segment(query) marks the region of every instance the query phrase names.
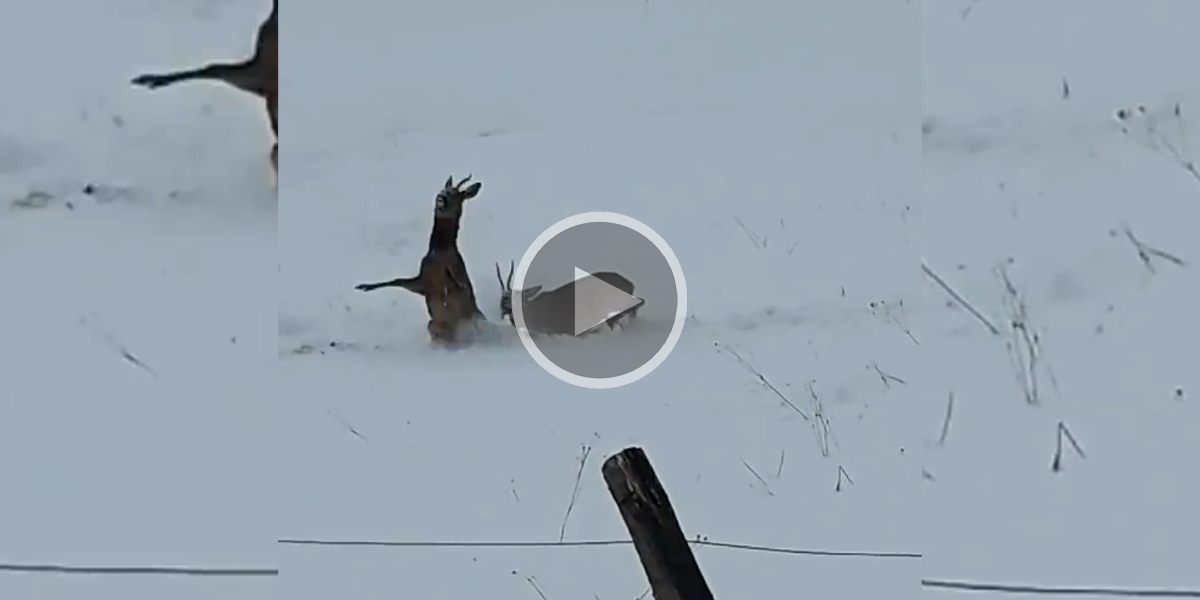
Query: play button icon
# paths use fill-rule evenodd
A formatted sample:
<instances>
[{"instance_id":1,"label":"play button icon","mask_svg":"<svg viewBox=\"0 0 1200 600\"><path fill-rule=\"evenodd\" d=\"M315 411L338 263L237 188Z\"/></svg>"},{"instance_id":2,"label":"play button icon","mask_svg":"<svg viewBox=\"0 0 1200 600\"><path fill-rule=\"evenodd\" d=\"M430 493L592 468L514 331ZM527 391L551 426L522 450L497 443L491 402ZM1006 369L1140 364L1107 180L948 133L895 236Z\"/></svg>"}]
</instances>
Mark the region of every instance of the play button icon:
<instances>
[{"instance_id":1,"label":"play button icon","mask_svg":"<svg viewBox=\"0 0 1200 600\"><path fill-rule=\"evenodd\" d=\"M575 266L574 282L574 335L578 336L595 331L611 320L619 320L644 304L644 300L607 282L601 277L592 275Z\"/></svg>"},{"instance_id":2,"label":"play button icon","mask_svg":"<svg viewBox=\"0 0 1200 600\"><path fill-rule=\"evenodd\" d=\"M548 228L531 245L512 274L512 316L522 343L539 365L559 379L578 386L596 389L614 388L637 381L662 364L680 338L686 315L686 286L678 259L662 237L638 220L617 213L593 212L568 217Z\"/></svg>"}]
</instances>

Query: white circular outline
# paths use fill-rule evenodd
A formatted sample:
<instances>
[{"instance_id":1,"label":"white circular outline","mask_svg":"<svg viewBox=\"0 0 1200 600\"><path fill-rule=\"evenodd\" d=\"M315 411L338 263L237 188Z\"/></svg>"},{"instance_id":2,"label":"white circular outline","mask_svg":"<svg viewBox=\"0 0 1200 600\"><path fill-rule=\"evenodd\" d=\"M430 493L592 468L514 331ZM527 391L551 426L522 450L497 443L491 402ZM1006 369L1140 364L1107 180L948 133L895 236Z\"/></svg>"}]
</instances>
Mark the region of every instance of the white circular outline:
<instances>
[{"instance_id":1,"label":"white circular outline","mask_svg":"<svg viewBox=\"0 0 1200 600\"><path fill-rule=\"evenodd\" d=\"M622 214L609 212L586 212L565 218L552 225L540 234L525 252L515 271L512 288L516 290L512 309L517 331L523 346L543 369L560 380L575 386L591 389L610 389L620 387L640 380L661 365L677 344L686 320L687 300L686 284L681 264L673 251L664 239L650 227L640 221ZM523 303L519 295L524 286L524 280L531 261L553 237L573 227L592 223L607 223L626 227L632 229L651 241L667 261L672 271L677 293L676 312L671 331L665 343L651 359L631 372L609 378L596 378L581 376L563 369L544 355L534 342L524 324Z\"/></svg>"}]
</instances>

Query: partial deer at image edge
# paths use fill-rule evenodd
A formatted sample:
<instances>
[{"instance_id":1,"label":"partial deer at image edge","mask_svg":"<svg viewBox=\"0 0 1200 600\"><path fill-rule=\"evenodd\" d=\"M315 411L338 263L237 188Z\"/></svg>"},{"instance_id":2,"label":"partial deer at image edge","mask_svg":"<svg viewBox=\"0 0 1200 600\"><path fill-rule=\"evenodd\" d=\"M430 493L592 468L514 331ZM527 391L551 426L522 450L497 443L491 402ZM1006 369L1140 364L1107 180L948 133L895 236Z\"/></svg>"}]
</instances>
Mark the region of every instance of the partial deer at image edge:
<instances>
[{"instance_id":1,"label":"partial deer at image edge","mask_svg":"<svg viewBox=\"0 0 1200 600\"><path fill-rule=\"evenodd\" d=\"M262 98L265 102L271 127L275 140L270 155L272 185L278 187L278 122L277 111L278 89L278 0L273 0L271 13L260 26L257 32L254 54L247 59L236 62L211 62L200 67L165 73L154 73L139 75L132 80L132 84L152 89L156 89L184 81L201 80L212 80L221 81Z\"/></svg>"}]
</instances>

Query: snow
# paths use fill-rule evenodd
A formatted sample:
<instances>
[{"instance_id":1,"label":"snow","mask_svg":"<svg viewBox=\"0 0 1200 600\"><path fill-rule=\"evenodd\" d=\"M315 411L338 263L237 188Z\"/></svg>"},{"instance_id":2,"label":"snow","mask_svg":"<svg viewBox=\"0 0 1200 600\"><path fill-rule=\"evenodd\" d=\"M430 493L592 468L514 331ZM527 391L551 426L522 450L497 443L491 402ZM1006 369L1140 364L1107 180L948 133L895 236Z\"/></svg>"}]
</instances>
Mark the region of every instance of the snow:
<instances>
[{"instance_id":1,"label":"snow","mask_svg":"<svg viewBox=\"0 0 1200 600\"><path fill-rule=\"evenodd\" d=\"M373 0L293 1L287 8L283 79L288 131L277 203L265 161L269 130L257 100L217 85L193 84L151 92L128 85L133 74L244 54L266 6L218 0L69 2L25 3L0 24L0 253L0 564L281 568L281 578L0 573L0 598L307 598L480 597L499 599L637 598L647 586L632 547L341 547L274 543L278 539L487 542L623 540L629 536L599 475L603 459L632 444L647 449L689 537L797 549L925 553L923 559L807 556L696 546L696 555L717 598L917 598L919 578L1052 585L1200 588L1192 551L1200 530L1196 469L1200 386L1189 351L1200 317L1195 305L1200 185L1168 150L1200 148L1200 90L1193 81L1198 6L1182 0L1130 3L918 2L582 2L449 0L405 6ZM540 369L498 317L499 288L490 263L517 259L540 232L567 215L615 211L649 224L671 244L687 275L690 319L675 351L651 376L613 391L573 388ZM466 209L460 246L499 341L452 353L429 347L421 301L405 292L356 293L354 284L413 273L425 249L434 193L450 173L485 182ZM1008 355L1008 304L993 267L1004 262L1040 338L1039 405L1028 406ZM994 336L917 270L921 258L1004 332ZM578 341L577 351L616 352L649 338L635 327ZM1087 454L1064 448L1060 472L1049 469L1061 421ZM1143 243L1189 262L1141 261L1124 228ZM1120 125L1112 112L1142 103L1147 111ZM949 394L956 400L944 444L938 444ZM798 414L828 418L828 432Z\"/></svg>"},{"instance_id":2,"label":"snow","mask_svg":"<svg viewBox=\"0 0 1200 600\"><path fill-rule=\"evenodd\" d=\"M920 300L917 5L860 1L784 6L776 2L581 2L452 0L399 7L376 1L296 2L287 8L282 84L288 132L281 159L279 226L280 438L284 457L281 526L286 538L410 542L629 539L599 472L604 458L630 445L643 446L663 481L689 537L805 549L918 552L920 478L920 347L905 332ZM565 217L592 210L624 213L649 225L671 245L687 276L690 321L673 353L659 369L634 384L608 391L573 388L541 370L498 316L500 291L492 263L519 259L540 232ZM280 545L281 595L292 599L426 597L551 598L637 598L647 587L633 547L463 548ZM485 314L497 325L501 341L452 353L428 346L422 301L405 291L355 292L355 284L412 274L425 251L435 194L448 175L483 181L481 194L467 204L459 243ZM779 555L698 546L699 561L717 597L917 598L920 560ZM834 438L824 458L814 429L715 343L730 344L804 412L815 412L805 384L812 383ZM645 335L635 327L574 342L602 354L630 347ZM562 530L584 449L589 448L576 501ZM853 479L836 492L840 466ZM906 382L885 381L872 365Z\"/></svg>"},{"instance_id":3,"label":"snow","mask_svg":"<svg viewBox=\"0 0 1200 600\"><path fill-rule=\"evenodd\" d=\"M1194 548L1200 533L1200 487L1193 462L1200 453L1200 386L1192 350L1200 319L1196 303L1200 244L1191 229L1200 217L1200 186L1166 147L1200 150L1200 89L1192 76L1200 44L1193 33L1200 5L1177 0L1133 5L1127 2L1053 3L1011 0L979 3L965 20L958 14L967 2L926 3L922 16L923 114L923 253L929 265L1005 332L995 337L930 282L919 328L926 336L927 365L940 390L925 399L926 459L930 520L922 568L925 577L1058 586L1200 588ZM1008 314L995 266L1004 262L1028 309L1028 323L1041 334L1040 405L1027 405L1006 350ZM1191 262L1186 268L1152 257L1153 274L1143 265L1125 227L1142 242ZM1063 422L1087 455L1081 459L1065 440L1060 472L1050 470L1058 423ZM956 397L946 445L936 445L950 392ZM1116 109L1146 107L1123 125L1113 118ZM930 597L958 597L962 593L928 589ZM1172 114L1178 102L1183 125ZM1071 95L1061 95L1064 77Z\"/></svg>"},{"instance_id":4,"label":"snow","mask_svg":"<svg viewBox=\"0 0 1200 600\"><path fill-rule=\"evenodd\" d=\"M151 93L127 84L137 73L245 53L261 14L251 3L159 3L142 0L115 0L102 3L52 1L23 4L0 19L0 70L6 82L0 108L0 338L0 563L88 566L181 566L215 568L268 568L274 566L275 433L276 207L266 159L269 128L257 102L218 86L199 84ZM264 598L271 578L215 578L114 575L64 575L0 572L0 598Z\"/></svg>"}]
</instances>

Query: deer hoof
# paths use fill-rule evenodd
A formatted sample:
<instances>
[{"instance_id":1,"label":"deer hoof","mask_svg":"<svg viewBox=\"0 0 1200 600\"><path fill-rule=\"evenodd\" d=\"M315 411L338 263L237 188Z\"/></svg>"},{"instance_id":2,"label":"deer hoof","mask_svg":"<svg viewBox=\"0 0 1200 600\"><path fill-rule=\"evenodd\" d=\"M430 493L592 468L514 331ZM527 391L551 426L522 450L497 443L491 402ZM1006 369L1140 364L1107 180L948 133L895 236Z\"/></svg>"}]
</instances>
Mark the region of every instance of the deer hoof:
<instances>
[{"instance_id":1,"label":"deer hoof","mask_svg":"<svg viewBox=\"0 0 1200 600\"><path fill-rule=\"evenodd\" d=\"M160 76L152 74L145 74L132 78L131 83L132 85L144 87L151 89L161 88L164 83L163 78Z\"/></svg>"}]
</instances>

